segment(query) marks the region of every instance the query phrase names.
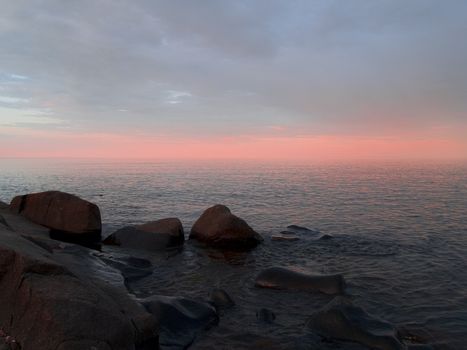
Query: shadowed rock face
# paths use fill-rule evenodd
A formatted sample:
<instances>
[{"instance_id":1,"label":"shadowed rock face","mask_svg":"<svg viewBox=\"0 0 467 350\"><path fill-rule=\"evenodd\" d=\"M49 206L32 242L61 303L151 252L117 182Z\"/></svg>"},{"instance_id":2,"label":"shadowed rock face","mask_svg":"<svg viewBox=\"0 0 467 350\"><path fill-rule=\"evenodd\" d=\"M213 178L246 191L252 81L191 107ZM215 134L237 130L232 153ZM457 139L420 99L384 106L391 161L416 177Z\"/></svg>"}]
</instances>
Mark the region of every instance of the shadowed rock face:
<instances>
[{"instance_id":1,"label":"shadowed rock face","mask_svg":"<svg viewBox=\"0 0 467 350\"><path fill-rule=\"evenodd\" d=\"M279 267L274 267L262 271L257 277L254 284L258 287L276 289L299 290L314 292L320 292L328 294L344 294L345 282L342 275L331 275L313 276Z\"/></svg>"},{"instance_id":2,"label":"shadowed rock face","mask_svg":"<svg viewBox=\"0 0 467 350\"><path fill-rule=\"evenodd\" d=\"M398 341L395 328L390 324L377 318L371 316L362 309L353 305L349 299L342 297L336 297L327 305L321 310L312 315L307 322L307 327L318 333L324 337L357 342L372 349L385 350L401 350L406 348Z\"/></svg>"},{"instance_id":3,"label":"shadowed rock face","mask_svg":"<svg viewBox=\"0 0 467 350\"><path fill-rule=\"evenodd\" d=\"M108 244L116 245L128 248L148 250L149 251L158 251L167 248L179 246L183 245L184 241L184 231L181 221L177 218L166 218L141 225L133 226L128 226L118 230L105 239L103 243Z\"/></svg>"},{"instance_id":4,"label":"shadowed rock face","mask_svg":"<svg viewBox=\"0 0 467 350\"><path fill-rule=\"evenodd\" d=\"M263 240L261 236L256 232L242 219L232 214L228 207L221 205L215 205L205 211L195 223L191 230L190 239L195 239L208 245L219 248L237 250L245 250L253 248Z\"/></svg>"},{"instance_id":5,"label":"shadowed rock face","mask_svg":"<svg viewBox=\"0 0 467 350\"><path fill-rule=\"evenodd\" d=\"M20 214L33 222L51 229L51 237L67 241L100 241L101 229L101 217L99 208L94 204L84 200L74 195L58 191L47 191L14 197L10 205L10 210L15 213Z\"/></svg>"},{"instance_id":6,"label":"shadowed rock face","mask_svg":"<svg viewBox=\"0 0 467 350\"><path fill-rule=\"evenodd\" d=\"M219 319L215 309L211 304L181 297L172 297L155 295L143 300L142 302L146 309L158 319L160 324L160 340L159 342L161 349L185 349L191 344L199 333L217 324Z\"/></svg>"},{"instance_id":7,"label":"shadowed rock face","mask_svg":"<svg viewBox=\"0 0 467 350\"><path fill-rule=\"evenodd\" d=\"M8 334L15 338L23 349L46 350L55 349L66 350L89 349L109 350L152 349L157 348L158 330L157 320L146 311L144 307L129 296L123 284L123 278L120 273L104 264L101 260L93 256L93 251L80 246L58 243L42 235L43 228L38 227L36 237L31 223L20 224L24 218L9 213L4 215L8 220L13 219L9 230L0 224L0 316L0 327ZM24 238L22 230L16 231L18 226L27 228Z\"/></svg>"}]
</instances>

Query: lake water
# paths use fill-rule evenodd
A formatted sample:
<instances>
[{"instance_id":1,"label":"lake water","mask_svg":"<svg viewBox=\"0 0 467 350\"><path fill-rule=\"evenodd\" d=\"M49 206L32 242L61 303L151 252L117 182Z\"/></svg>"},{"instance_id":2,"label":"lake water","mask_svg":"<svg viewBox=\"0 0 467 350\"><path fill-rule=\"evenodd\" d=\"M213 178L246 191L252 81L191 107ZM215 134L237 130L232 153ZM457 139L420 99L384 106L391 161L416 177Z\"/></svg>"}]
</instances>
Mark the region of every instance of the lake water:
<instances>
[{"instance_id":1,"label":"lake water","mask_svg":"<svg viewBox=\"0 0 467 350\"><path fill-rule=\"evenodd\" d=\"M191 226L204 209L216 203L225 204L265 237L264 243L250 253L225 257L218 252L198 247L188 241L183 251L160 260L153 275L134 283L132 287L136 295L163 294L205 298L211 287L221 287L228 291L238 305L221 317L219 326L208 331L195 342L192 348L233 349L247 348L248 344L273 344L279 349L361 349L356 345L338 342L324 343L304 328L306 317L330 300L329 296L258 289L252 285L258 271L271 266L284 266L312 273L343 273L348 284L348 291L355 303L371 313L396 325L409 327L441 349L467 349L467 224L467 163L368 163L314 164L227 162L128 162L85 160L20 160L2 159L0 163L0 200L7 202L15 195L53 189L69 192L96 203L101 208L105 235L125 225L176 216L182 220L187 235ZM294 242L271 241L270 236L278 233L290 224L305 226L333 236L328 242L305 236ZM255 312L262 307L273 310L277 316L275 324L265 325L256 321Z\"/></svg>"}]
</instances>

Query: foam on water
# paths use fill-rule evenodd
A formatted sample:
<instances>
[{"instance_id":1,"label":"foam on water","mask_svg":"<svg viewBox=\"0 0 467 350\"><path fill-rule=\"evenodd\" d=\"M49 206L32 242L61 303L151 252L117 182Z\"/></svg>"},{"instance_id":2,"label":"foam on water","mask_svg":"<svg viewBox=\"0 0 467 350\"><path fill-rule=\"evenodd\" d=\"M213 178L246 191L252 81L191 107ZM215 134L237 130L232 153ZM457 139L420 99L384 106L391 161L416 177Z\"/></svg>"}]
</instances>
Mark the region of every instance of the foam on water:
<instances>
[{"instance_id":1,"label":"foam on water","mask_svg":"<svg viewBox=\"0 0 467 350\"><path fill-rule=\"evenodd\" d=\"M137 295L144 296L153 293L206 298L211 288L222 287L235 299L237 306L223 315L219 326L210 330L193 347L204 348L243 347L253 344L267 348L307 348L336 349L340 344L326 343L304 329L306 317L329 301L329 296L256 289L252 280L260 270L272 266L285 266L303 271L319 273L343 273L349 285L348 289L355 302L371 313L398 325L409 325L411 329L418 329L441 348L462 349L467 342L467 193L467 164L354 163L350 164L314 164L192 163L146 162L0 160L0 199L8 202L14 195L53 189L74 193L99 205L102 211L106 234L124 225L175 216L181 219L187 231L204 209L216 203L224 203L266 237L265 242L251 253L225 256L214 250L202 249L189 242L181 253L161 256L152 275L134 283L131 287ZM318 240L316 236L302 234L299 241L271 241L268 236L281 233L290 224L305 226L333 236L331 240ZM254 313L261 308L273 310L277 317L273 324L258 323ZM357 345L346 344L346 349L360 349Z\"/></svg>"}]
</instances>

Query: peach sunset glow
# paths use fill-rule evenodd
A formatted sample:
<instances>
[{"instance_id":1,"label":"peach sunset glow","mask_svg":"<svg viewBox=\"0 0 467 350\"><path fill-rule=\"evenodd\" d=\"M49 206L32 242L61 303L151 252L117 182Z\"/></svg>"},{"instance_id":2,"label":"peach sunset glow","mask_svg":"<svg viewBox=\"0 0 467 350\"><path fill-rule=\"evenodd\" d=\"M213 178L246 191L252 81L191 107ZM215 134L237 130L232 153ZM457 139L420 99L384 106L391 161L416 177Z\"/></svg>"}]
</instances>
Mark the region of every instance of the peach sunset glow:
<instances>
[{"instance_id":1,"label":"peach sunset glow","mask_svg":"<svg viewBox=\"0 0 467 350\"><path fill-rule=\"evenodd\" d=\"M313 161L346 160L443 159L463 159L467 152L467 142L460 140L414 137L410 138L394 137L318 136L283 137L262 135L256 136L209 138L202 139L188 138L153 137L144 135L135 136L110 134L72 134L64 132L53 132L23 131L10 141L0 140L0 157L25 157L92 158L137 159L243 159L270 160L309 160Z\"/></svg>"}]
</instances>

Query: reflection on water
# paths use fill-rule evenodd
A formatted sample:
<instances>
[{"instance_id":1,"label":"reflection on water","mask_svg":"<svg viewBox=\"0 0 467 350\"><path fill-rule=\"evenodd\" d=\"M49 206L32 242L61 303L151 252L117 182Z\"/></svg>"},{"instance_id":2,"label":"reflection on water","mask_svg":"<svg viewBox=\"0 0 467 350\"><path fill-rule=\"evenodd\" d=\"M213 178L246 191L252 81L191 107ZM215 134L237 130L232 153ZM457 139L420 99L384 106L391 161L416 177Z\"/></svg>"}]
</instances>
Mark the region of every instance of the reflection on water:
<instances>
[{"instance_id":1,"label":"reflection on water","mask_svg":"<svg viewBox=\"0 0 467 350\"><path fill-rule=\"evenodd\" d=\"M188 243L181 253L161 258L153 275L137 282L132 287L139 296L154 293L201 297L205 298L212 287L221 287L227 290L237 302L237 307L223 316L220 325L210 331L195 344L200 348L244 347L246 342L272 348L309 348L314 345L324 349L338 349L338 344L322 344L320 339L307 333L303 327L306 317L330 299L326 296L255 289L252 280L262 268L279 265L317 273L344 273L349 285L349 291L356 303L372 313L399 325L409 325L413 328L422 328L427 335L448 348L461 349L467 341L467 188L467 164L354 163L301 165L295 164L131 162L0 160L0 200L9 201L13 195L52 189L74 193L99 205L102 211L106 234L123 225L173 216L181 218L187 232L192 224L205 208L216 203L224 203L266 237L264 244L249 254L226 256ZM279 233L289 224L302 225L333 236L332 240L320 241L313 237L302 236L300 240L291 242L271 241L268 236ZM254 313L262 307L273 310L277 316L276 322L268 325L258 323Z\"/></svg>"}]
</instances>

